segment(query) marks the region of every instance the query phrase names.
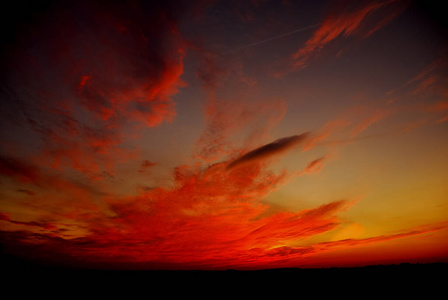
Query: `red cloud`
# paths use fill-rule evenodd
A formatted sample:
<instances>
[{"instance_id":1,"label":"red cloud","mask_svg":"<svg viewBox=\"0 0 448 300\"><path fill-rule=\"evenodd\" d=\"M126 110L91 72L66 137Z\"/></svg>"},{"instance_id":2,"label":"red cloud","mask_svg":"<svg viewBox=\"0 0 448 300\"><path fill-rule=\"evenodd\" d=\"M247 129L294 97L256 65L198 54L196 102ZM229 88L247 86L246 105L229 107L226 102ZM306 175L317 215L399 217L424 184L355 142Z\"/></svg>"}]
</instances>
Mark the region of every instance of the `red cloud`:
<instances>
[{"instance_id":1,"label":"red cloud","mask_svg":"<svg viewBox=\"0 0 448 300\"><path fill-rule=\"evenodd\" d=\"M286 171L274 173L261 164L242 164L237 168L227 169L229 160L205 167L198 165L194 167L186 166L175 168L175 188L156 188L145 191L136 196L118 197L96 194L87 187L60 179L52 180L35 166L24 168L34 170L41 176L35 182L43 185L49 190L64 190L64 200L59 199L58 203L72 203L56 214L47 217L54 221L50 227L42 220L27 222L12 220L7 214L3 219L12 224L39 227L40 232L20 236L22 249L33 248L37 238L44 252L55 253L55 257L82 258L85 262L112 265L122 263L148 263L156 261L166 267L170 264L181 264L212 268L252 265L252 261L258 265L278 260L280 255L286 256L286 252L281 250L295 242L336 228L340 224L336 214L349 208L354 202L337 201L312 209L295 212L268 213L268 206L262 203L263 198L287 180L289 175ZM83 234L75 238L61 229L75 222ZM298 141L297 137L285 139L281 145L287 147L291 143ZM314 168L319 162L315 160L308 168ZM151 166L152 162L144 161L142 166ZM301 251L291 250L290 255L296 255ZM56 203L47 203L52 208Z\"/></svg>"},{"instance_id":2,"label":"red cloud","mask_svg":"<svg viewBox=\"0 0 448 300\"><path fill-rule=\"evenodd\" d=\"M290 174L286 172L274 173L261 164L243 164L236 168L227 169L229 160L208 166L182 166L175 169L173 188L156 188L144 191L136 196L122 197L95 193L87 187L74 184L60 179L51 181L47 175L40 175L39 179L53 189L61 189L70 200L65 208L47 217L51 222L39 218L33 221L13 220L9 214L1 213L0 218L3 222L30 227L30 232L1 232L8 249L24 251L30 257L42 256L47 262L60 259L59 263L77 263L93 267L188 268L257 268L269 266L281 266L286 260L290 263L308 256L341 248L376 243L437 230L444 227L418 229L401 234L364 239L315 244L307 247L295 246L300 241L336 229L341 223L338 214L350 208L356 201L340 200L296 212L289 211L271 212L263 199L287 180ZM309 172L317 171L324 161L323 157L309 163L304 171ZM71 235L65 232L67 226L79 226ZM142 165L152 165L147 160ZM38 228L39 232L33 232L32 228ZM29 165L26 169L36 169Z\"/></svg>"},{"instance_id":3,"label":"red cloud","mask_svg":"<svg viewBox=\"0 0 448 300\"><path fill-rule=\"evenodd\" d=\"M325 158L326 157L322 157L315 160L314 160L308 164L304 171L307 174L318 172L322 169L325 164L324 162Z\"/></svg>"},{"instance_id":4,"label":"red cloud","mask_svg":"<svg viewBox=\"0 0 448 300\"><path fill-rule=\"evenodd\" d=\"M305 67L309 59L323 48L327 44L339 37L345 37L356 35L364 39L386 25L394 18L402 12L404 8L401 1L380 1L375 0L371 1L341 1L336 5L328 16L321 25L307 41L303 47L293 55L294 65L295 70ZM375 13L380 10L384 13L377 19ZM396 2L396 5L391 5Z\"/></svg>"},{"instance_id":5,"label":"red cloud","mask_svg":"<svg viewBox=\"0 0 448 300\"><path fill-rule=\"evenodd\" d=\"M256 165L243 166L237 169L226 170L226 163L220 163L204 169L178 168L176 174L176 187L172 189L156 188L138 196L119 199L109 198L107 201L113 214L107 217L94 213L72 216L83 220L83 224L89 228L90 234L76 239L60 240L55 244L53 239L62 234L50 229L51 239L40 238L42 244L52 247L51 251L74 257L82 257L84 261L104 263L111 265L115 263L148 263L155 261L166 264L191 264L208 268L221 268L229 266L243 266L255 260L257 264L278 260L278 254L274 255L273 249L286 246L293 242L336 228L339 222L336 214L350 207L353 203L345 201L334 202L312 209L299 212L282 212L260 217L267 208L260 200L285 179L286 173L274 174ZM22 239L27 243L33 243L34 235Z\"/></svg>"},{"instance_id":6,"label":"red cloud","mask_svg":"<svg viewBox=\"0 0 448 300\"><path fill-rule=\"evenodd\" d=\"M166 121L172 121L176 114L175 105L170 97L185 85L179 78L183 72L184 42L177 29L177 20L171 3L161 4L145 4L133 6L122 3L111 5L83 1L69 4L68 7L56 5L41 16L37 16L31 32L26 25L21 27L26 33L15 45L8 66L5 84L11 92L9 96L17 103L24 118L17 120L23 122L42 140L44 154L39 157L42 162L58 167L62 166L77 169L90 177L104 169L112 174L111 162L124 160L133 156L133 152L120 146L128 139L139 132L139 128L157 126ZM119 129L124 126L128 128L125 136ZM156 5L158 9L152 9L151 5Z\"/></svg>"}]
</instances>

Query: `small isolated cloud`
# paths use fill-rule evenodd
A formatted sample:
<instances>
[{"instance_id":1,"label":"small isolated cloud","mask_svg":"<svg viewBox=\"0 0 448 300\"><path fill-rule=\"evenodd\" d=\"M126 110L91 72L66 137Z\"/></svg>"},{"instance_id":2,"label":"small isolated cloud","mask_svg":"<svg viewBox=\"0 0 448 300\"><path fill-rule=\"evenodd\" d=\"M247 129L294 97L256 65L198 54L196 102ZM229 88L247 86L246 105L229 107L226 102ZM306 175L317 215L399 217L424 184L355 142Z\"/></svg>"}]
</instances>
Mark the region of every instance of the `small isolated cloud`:
<instances>
[{"instance_id":1,"label":"small isolated cloud","mask_svg":"<svg viewBox=\"0 0 448 300\"><path fill-rule=\"evenodd\" d=\"M302 133L304 134L282 138L251 151L247 153L230 163L227 168L230 169L246 164L264 160L275 155L278 155L287 151L301 143L308 137L309 133Z\"/></svg>"},{"instance_id":2,"label":"small isolated cloud","mask_svg":"<svg viewBox=\"0 0 448 300\"><path fill-rule=\"evenodd\" d=\"M138 172L140 173L144 173L145 172L152 167L158 164L153 162L152 162L148 160L144 160L142 163Z\"/></svg>"},{"instance_id":3,"label":"small isolated cloud","mask_svg":"<svg viewBox=\"0 0 448 300\"><path fill-rule=\"evenodd\" d=\"M304 171L307 174L315 173L320 171L323 167L325 164L324 160L325 162L326 156L319 158L312 161L308 164Z\"/></svg>"}]
</instances>

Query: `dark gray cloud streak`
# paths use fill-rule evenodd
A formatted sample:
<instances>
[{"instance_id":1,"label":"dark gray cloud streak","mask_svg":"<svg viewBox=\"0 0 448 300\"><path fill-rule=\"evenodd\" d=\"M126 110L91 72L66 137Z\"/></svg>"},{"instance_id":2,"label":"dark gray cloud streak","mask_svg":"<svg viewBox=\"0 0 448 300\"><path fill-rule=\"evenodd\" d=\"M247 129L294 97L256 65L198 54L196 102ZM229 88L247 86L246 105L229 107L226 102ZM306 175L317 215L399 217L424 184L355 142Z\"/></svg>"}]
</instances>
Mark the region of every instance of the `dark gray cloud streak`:
<instances>
[{"instance_id":1,"label":"dark gray cloud streak","mask_svg":"<svg viewBox=\"0 0 448 300\"><path fill-rule=\"evenodd\" d=\"M300 135L296 135L279 139L273 142L260 147L253 150L236 159L227 166L227 169L231 169L245 164L254 162L266 159L273 156L284 152L298 145L308 138L309 134L308 132Z\"/></svg>"}]
</instances>

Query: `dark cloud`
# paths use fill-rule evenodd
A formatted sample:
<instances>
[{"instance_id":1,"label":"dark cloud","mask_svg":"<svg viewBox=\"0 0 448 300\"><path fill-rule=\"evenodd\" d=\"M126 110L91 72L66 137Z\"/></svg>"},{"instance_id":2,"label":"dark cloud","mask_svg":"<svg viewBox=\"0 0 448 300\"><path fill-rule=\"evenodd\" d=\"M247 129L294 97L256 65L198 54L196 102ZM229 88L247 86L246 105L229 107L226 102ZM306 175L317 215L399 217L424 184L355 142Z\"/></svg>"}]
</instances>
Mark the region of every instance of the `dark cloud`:
<instances>
[{"instance_id":1,"label":"dark cloud","mask_svg":"<svg viewBox=\"0 0 448 300\"><path fill-rule=\"evenodd\" d=\"M146 171L150 168L158 164L153 162L152 162L148 160L144 160L142 163L138 172L141 173L145 172Z\"/></svg>"},{"instance_id":2,"label":"dark cloud","mask_svg":"<svg viewBox=\"0 0 448 300\"><path fill-rule=\"evenodd\" d=\"M30 196L35 196L36 194L35 192L25 189L18 189L15 191L22 193L23 193Z\"/></svg>"},{"instance_id":3,"label":"dark cloud","mask_svg":"<svg viewBox=\"0 0 448 300\"><path fill-rule=\"evenodd\" d=\"M23 225L30 226L40 227L46 229L54 229L55 227L52 223L48 222L40 221L30 221L26 222L24 221L12 220L9 215L10 214L0 213L0 220L9 222L13 224Z\"/></svg>"},{"instance_id":4,"label":"dark cloud","mask_svg":"<svg viewBox=\"0 0 448 300\"><path fill-rule=\"evenodd\" d=\"M46 163L55 167L70 167L90 176L104 170L111 171L112 167L104 161L121 161L127 159L129 153L120 148L125 138L118 129L129 125L132 136L137 136L141 127L153 127L172 120L176 115L174 102L171 98L184 83L179 79L183 72L183 61L185 54L184 41L178 29L178 22L183 13L184 2L171 0L162 2L146 1L77 1L73 2L45 1L41 4L23 5L23 15L13 21L8 37L10 41L2 55L0 118L0 126L27 135L26 139L18 139L15 135L8 133L20 143L25 143L38 140L42 145ZM11 14L19 14L20 10L14 5Z\"/></svg>"},{"instance_id":5,"label":"dark cloud","mask_svg":"<svg viewBox=\"0 0 448 300\"><path fill-rule=\"evenodd\" d=\"M33 165L26 162L22 160L7 156L0 156L0 175L8 176L21 182L28 183L33 183L37 184L41 181L42 175L40 169Z\"/></svg>"},{"instance_id":6,"label":"dark cloud","mask_svg":"<svg viewBox=\"0 0 448 300\"><path fill-rule=\"evenodd\" d=\"M272 156L277 155L286 151L296 146L304 141L309 135L309 133L302 133L304 134L282 138L251 151L230 163L226 168L231 169L244 164L262 160L266 159Z\"/></svg>"}]
</instances>

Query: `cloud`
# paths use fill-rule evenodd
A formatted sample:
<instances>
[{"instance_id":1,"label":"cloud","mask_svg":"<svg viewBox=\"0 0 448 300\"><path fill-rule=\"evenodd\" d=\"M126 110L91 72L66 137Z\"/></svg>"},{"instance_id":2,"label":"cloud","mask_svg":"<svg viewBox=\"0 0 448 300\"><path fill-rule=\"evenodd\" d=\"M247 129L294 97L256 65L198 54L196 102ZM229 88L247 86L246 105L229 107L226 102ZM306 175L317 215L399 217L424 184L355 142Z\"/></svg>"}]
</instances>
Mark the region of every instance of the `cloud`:
<instances>
[{"instance_id":1,"label":"cloud","mask_svg":"<svg viewBox=\"0 0 448 300\"><path fill-rule=\"evenodd\" d=\"M28 222L13 220L6 214L1 214L0 212L0 220L2 221L6 221L13 224L29 226L38 227L40 227L46 230L51 230L55 228L56 228L55 225L50 222L42 222L30 221Z\"/></svg>"},{"instance_id":2,"label":"cloud","mask_svg":"<svg viewBox=\"0 0 448 300\"><path fill-rule=\"evenodd\" d=\"M275 155L278 155L287 151L301 143L308 137L309 133L304 133L300 135L296 135L279 139L273 142L260 147L249 152L238 158L230 163L227 168L230 169L250 163L264 160Z\"/></svg>"},{"instance_id":3,"label":"cloud","mask_svg":"<svg viewBox=\"0 0 448 300\"><path fill-rule=\"evenodd\" d=\"M201 63L197 75L201 81L206 98L203 110L205 127L196 143L195 156L208 163L215 161L235 151L240 145L235 144L236 139L242 139L246 147L251 147L253 143L269 137L269 131L281 121L287 110L286 100L282 99L253 99L249 96L257 90L257 84L250 78L245 76L240 64L228 61L202 47L197 47Z\"/></svg>"},{"instance_id":4,"label":"cloud","mask_svg":"<svg viewBox=\"0 0 448 300\"><path fill-rule=\"evenodd\" d=\"M57 213L49 214L48 206L44 216L28 221L13 218L6 212L0 212L0 219L17 227L12 229L0 231L4 241L12 253L20 249L31 258L48 253L55 255L43 258L48 261L55 259L64 264L76 262L81 265L105 267L130 267L134 266L153 268L156 261L158 268L185 267L218 269L235 268L254 268L270 266L280 266L286 262L290 263L325 252L352 247L368 245L443 229L447 225L421 227L398 234L361 239L339 240L326 243L315 243L308 246L295 246L300 242L321 234L328 233L344 226L344 221L337 216L356 204L357 200L344 200L332 201L313 208L296 211L283 210L272 212L262 200L289 179L289 173L285 171L275 173L261 164L246 164L228 170L229 160L205 166L199 164L179 166L173 170L174 184L172 188L160 187L140 190L137 195L99 194L101 201L107 209L101 208L89 188L61 182L52 184L64 189L65 195L70 194L76 197L64 202L53 203L53 212L58 207ZM280 150L272 146L257 149L268 149L264 157L277 154L284 147L288 148L299 141L299 135L278 140ZM322 166L326 157L321 157L310 162L304 170L316 173ZM143 160L143 165L152 165Z\"/></svg>"},{"instance_id":5,"label":"cloud","mask_svg":"<svg viewBox=\"0 0 448 300\"><path fill-rule=\"evenodd\" d=\"M17 192L23 193L29 196L35 196L36 194L36 193L30 190L24 189L16 189Z\"/></svg>"},{"instance_id":6,"label":"cloud","mask_svg":"<svg viewBox=\"0 0 448 300\"><path fill-rule=\"evenodd\" d=\"M205 109L205 122L206 126L196 144L196 156L207 162L212 162L236 152L241 146L236 143L237 139L243 140L243 148L248 148L252 147L261 140L270 138L269 133L282 119L286 112L286 101L276 99L268 100L259 100L255 106L250 100L244 101L239 101L241 96L237 95L234 99L221 100L212 96L207 99L207 103Z\"/></svg>"},{"instance_id":7,"label":"cloud","mask_svg":"<svg viewBox=\"0 0 448 300\"><path fill-rule=\"evenodd\" d=\"M324 160L326 159L325 155L324 157L319 158L312 161L307 165L304 171L307 174L315 173L320 171L323 167L325 165Z\"/></svg>"},{"instance_id":8,"label":"cloud","mask_svg":"<svg viewBox=\"0 0 448 300\"><path fill-rule=\"evenodd\" d=\"M442 223L437 223L420 226L406 230L400 233L386 235L382 235L368 238L360 239L347 239L329 242L326 242L315 245L316 248L320 248L321 251L331 250L339 248L351 247L356 246L363 246L392 240L402 238L434 232L448 228L446 222L440 222Z\"/></svg>"},{"instance_id":9,"label":"cloud","mask_svg":"<svg viewBox=\"0 0 448 300\"><path fill-rule=\"evenodd\" d=\"M27 128L32 139L39 139L43 144L40 159L57 168L65 167L75 169L90 177L104 170L113 173L113 163L134 157L135 149L128 149L122 145L131 138L139 136L142 129L173 121L176 115L175 104L172 98L185 83L179 78L183 73L183 60L185 56L184 40L177 29L178 14L182 8L176 0L159 3L136 2L133 6L121 1L109 6L97 1L79 1L66 5L56 4L50 9L35 14L32 31L28 23L20 24L17 40L7 58L9 62L2 75L5 89L10 91L3 103L14 104L18 110L18 118L13 122L20 122L22 127ZM11 109L2 109L2 115ZM126 133L120 130L126 126Z\"/></svg>"},{"instance_id":10,"label":"cloud","mask_svg":"<svg viewBox=\"0 0 448 300\"><path fill-rule=\"evenodd\" d=\"M439 56L421 70L418 74L386 94L391 97L389 104L395 106L395 109L406 112L410 111L421 114L427 114L422 116L420 121L412 122L404 126L406 130L420 127L424 125L443 123L448 119L446 112L448 109L448 89L446 88L448 79L446 72L448 65L448 61L446 57L446 48L440 52ZM433 101L428 101L428 99L433 99Z\"/></svg>"},{"instance_id":11,"label":"cloud","mask_svg":"<svg viewBox=\"0 0 448 300\"><path fill-rule=\"evenodd\" d=\"M304 46L293 55L293 63L295 69L300 69L306 66L309 60L325 46L334 40L341 37L347 38L351 36L355 36L359 38L366 38L390 22L403 11L404 7L402 1L393 1L340 1L335 5L326 19L322 22L320 27L316 30L311 38L307 40ZM381 14L376 15L375 13L381 10Z\"/></svg>"},{"instance_id":12,"label":"cloud","mask_svg":"<svg viewBox=\"0 0 448 300\"><path fill-rule=\"evenodd\" d=\"M337 119L339 120L334 120L326 122L321 128L310 134L310 136L304 143L303 147L304 151L306 151L310 150L314 147L319 143L326 139L333 133L339 131L344 128L351 124L351 122L341 119Z\"/></svg>"},{"instance_id":13,"label":"cloud","mask_svg":"<svg viewBox=\"0 0 448 300\"><path fill-rule=\"evenodd\" d=\"M441 223L429 224L413 228L409 228L399 233L358 239L354 238L347 238L328 242L316 243L310 246L303 246L299 247L291 246L283 246L274 248L267 254L270 256L276 256L284 259L276 261L275 266L278 267L284 264L286 266L290 266L295 263L300 264L306 261L309 264L313 264L320 265L319 259L321 258L320 254L336 251L351 249L358 247L366 247L377 244L404 238L413 237L420 235L432 233L442 230L447 230L447 225L445 221ZM330 262L337 266L341 265L350 260L345 256L338 255L336 258L338 261ZM351 234L359 235L363 230L358 223L355 226L350 228Z\"/></svg>"},{"instance_id":14,"label":"cloud","mask_svg":"<svg viewBox=\"0 0 448 300\"><path fill-rule=\"evenodd\" d=\"M25 161L13 157L5 156L0 156L0 175L6 176L10 177L24 183L33 183L39 185L42 180L42 174L39 168Z\"/></svg>"},{"instance_id":15,"label":"cloud","mask_svg":"<svg viewBox=\"0 0 448 300\"><path fill-rule=\"evenodd\" d=\"M436 103L428 105L427 109L428 111L437 112L442 112L448 110L448 100L443 100Z\"/></svg>"},{"instance_id":16,"label":"cloud","mask_svg":"<svg viewBox=\"0 0 448 300\"><path fill-rule=\"evenodd\" d=\"M388 114L384 111L372 111L357 123L340 120L329 122L314 134L306 133L282 138L270 143L269 131L281 121L286 111L286 102L279 99L248 99L258 84L245 75L242 67L231 65L207 51L198 51L201 67L197 74L207 95L204 111L204 130L199 137L194 154L201 162L189 162L172 170L172 186L157 185L152 182L137 183L127 177L123 186L112 185L120 174L114 173L115 165L128 159L135 159L138 172L145 173L156 165L151 159L143 160L137 151L128 151L126 142L139 136L142 129L148 129L173 120L176 115L176 105L172 98L184 84L181 78L186 47L178 29L177 16L181 9L171 10L177 2L170 1L157 4L135 1L132 7L121 4L103 6L97 3L68 4L70 9L57 10L37 20L35 28L21 39L5 84L11 92L9 102L17 108L17 122L30 130L29 144L43 153L33 153L29 160L0 156L0 174L19 186L5 192L7 205L0 207L1 241L11 253L21 253L74 263L110 266L139 263L143 266L174 266L216 268L259 266L275 264L340 248L371 244L429 231L417 230L396 235L314 244L310 238L334 231L345 223L338 215L353 206L357 201L328 199L321 205L295 211L273 210L264 200L297 173L271 171L267 162L299 146L308 151L335 132L354 124L352 135L358 135ZM352 36L368 37L396 16L391 12L378 22L368 23L373 14L390 4L360 5L358 1L340 15L334 13L321 26L296 60L306 65L309 59L336 38ZM304 167L302 174L318 173L328 161L328 155L318 155ZM428 80L421 88L429 88L434 85ZM312 246L296 246L305 241ZM228 86L238 86L232 91Z\"/></svg>"},{"instance_id":17,"label":"cloud","mask_svg":"<svg viewBox=\"0 0 448 300\"><path fill-rule=\"evenodd\" d=\"M144 160L142 163L138 172L140 173L144 173L145 172L150 168L158 164L153 162L152 162L148 160Z\"/></svg>"},{"instance_id":18,"label":"cloud","mask_svg":"<svg viewBox=\"0 0 448 300\"><path fill-rule=\"evenodd\" d=\"M59 220L64 223L70 214L75 219L80 215L92 216L92 214L101 213L108 214L108 208L101 199L108 193L102 191L102 186L94 185L90 182L86 183L76 178L71 177L68 173L63 174L56 172L51 168L44 168L25 160L7 156L0 156L0 176L9 178L14 184L18 184L20 187L15 189L20 195L9 196L8 194L2 195L6 204L9 201L14 201L13 205L7 205L0 207L0 211L6 212L13 207L13 212L21 212L37 219L29 222L41 222L40 218L46 216L52 219ZM30 187L36 188L39 192L30 191Z\"/></svg>"},{"instance_id":19,"label":"cloud","mask_svg":"<svg viewBox=\"0 0 448 300\"><path fill-rule=\"evenodd\" d=\"M357 136L373 124L378 122L382 120L387 116L391 114L393 112L390 110L376 110L367 117L362 120L351 129L350 136L352 138Z\"/></svg>"},{"instance_id":20,"label":"cloud","mask_svg":"<svg viewBox=\"0 0 448 300\"><path fill-rule=\"evenodd\" d=\"M157 187L141 190L137 195L122 196L110 194L98 195L102 201L97 200L87 188L75 190L75 185L61 182L52 184L64 188L65 198L70 194L76 197L77 201L63 202L59 199L56 203L72 203L57 211L49 215L49 208L57 204L41 202L41 209L46 210L45 217L38 217L31 221L11 220L9 215L3 212L2 218L18 228L30 227L28 235L21 235L20 241L14 241L23 249L31 249L39 239L39 249L56 253L58 257L70 257L72 261L81 258L86 263L113 266L122 263L148 263L155 260L163 266L174 264L185 264L213 268L270 262L278 260L281 251L272 249L286 246L292 243L336 228L340 222L336 214L349 208L355 202L342 200L329 203L316 208L293 212L284 211L266 214L269 206L262 202L263 198L283 184L289 178L286 171L275 173L258 164L248 164L237 170L227 170L229 160L207 166L180 166L174 169L174 188ZM298 142L298 137L283 138L283 147L289 147ZM55 227L43 227L50 218ZM298 255L300 251L292 249L291 254ZM107 209L99 207L99 203L104 203Z\"/></svg>"}]
</instances>

